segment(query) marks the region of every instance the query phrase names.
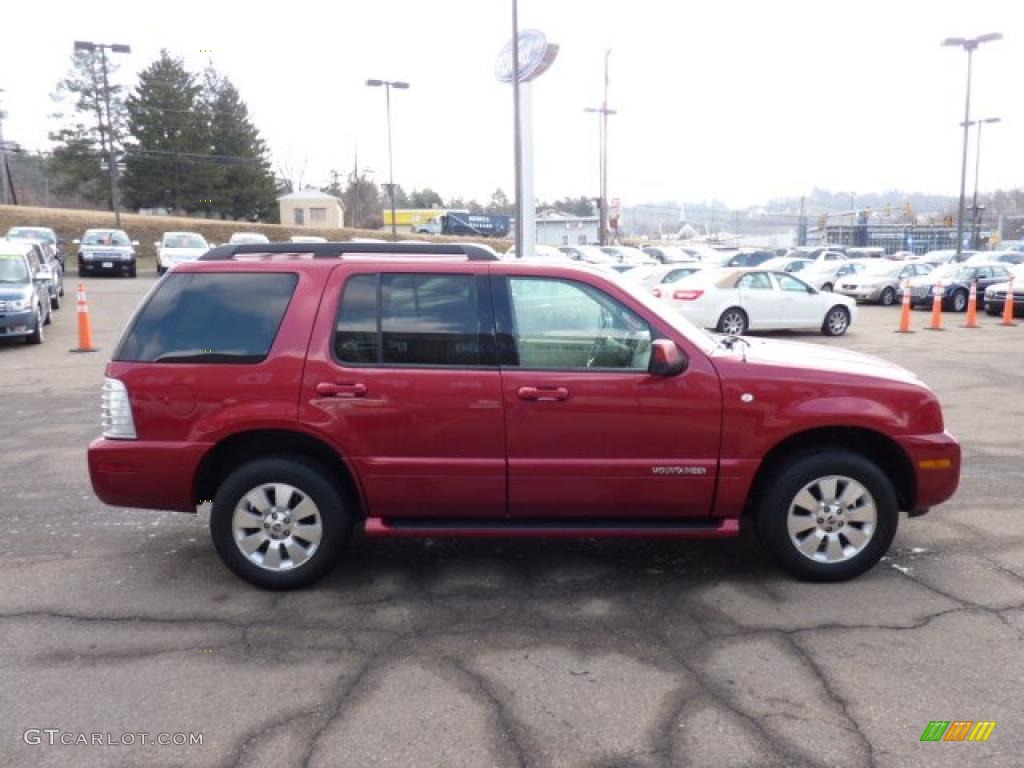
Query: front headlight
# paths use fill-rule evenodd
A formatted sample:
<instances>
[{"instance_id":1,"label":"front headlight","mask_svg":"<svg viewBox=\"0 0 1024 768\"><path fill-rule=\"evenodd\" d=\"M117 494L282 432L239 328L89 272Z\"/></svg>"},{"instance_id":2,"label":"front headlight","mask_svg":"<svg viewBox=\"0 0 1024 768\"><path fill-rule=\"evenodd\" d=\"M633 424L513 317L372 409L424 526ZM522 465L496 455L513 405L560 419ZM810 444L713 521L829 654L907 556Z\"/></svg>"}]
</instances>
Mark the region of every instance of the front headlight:
<instances>
[{"instance_id":1,"label":"front headlight","mask_svg":"<svg viewBox=\"0 0 1024 768\"><path fill-rule=\"evenodd\" d=\"M32 301L31 297L18 300L11 300L7 302L8 309L11 311L22 311L28 309L30 306Z\"/></svg>"}]
</instances>

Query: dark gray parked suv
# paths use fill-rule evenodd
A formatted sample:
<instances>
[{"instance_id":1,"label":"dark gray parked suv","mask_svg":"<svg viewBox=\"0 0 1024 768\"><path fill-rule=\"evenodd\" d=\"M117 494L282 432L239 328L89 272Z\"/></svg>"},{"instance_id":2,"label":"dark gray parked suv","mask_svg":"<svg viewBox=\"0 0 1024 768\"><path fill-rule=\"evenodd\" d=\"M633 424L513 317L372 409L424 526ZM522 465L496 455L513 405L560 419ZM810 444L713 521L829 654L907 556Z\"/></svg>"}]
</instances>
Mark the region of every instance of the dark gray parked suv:
<instances>
[{"instance_id":1,"label":"dark gray parked suv","mask_svg":"<svg viewBox=\"0 0 1024 768\"><path fill-rule=\"evenodd\" d=\"M31 243L0 239L0 338L13 337L24 337L29 344L38 344L44 340L43 326L50 322L51 310L46 276Z\"/></svg>"}]
</instances>

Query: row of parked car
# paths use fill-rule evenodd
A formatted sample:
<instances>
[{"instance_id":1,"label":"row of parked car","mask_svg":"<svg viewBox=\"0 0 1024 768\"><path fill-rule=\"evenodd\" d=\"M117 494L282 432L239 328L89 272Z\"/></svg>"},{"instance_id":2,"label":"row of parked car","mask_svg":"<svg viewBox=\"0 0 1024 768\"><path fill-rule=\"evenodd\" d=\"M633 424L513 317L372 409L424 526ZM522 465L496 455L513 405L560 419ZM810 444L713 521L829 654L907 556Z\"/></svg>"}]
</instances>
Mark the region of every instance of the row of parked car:
<instances>
[{"instance_id":1,"label":"row of parked car","mask_svg":"<svg viewBox=\"0 0 1024 768\"><path fill-rule=\"evenodd\" d=\"M863 249L842 250L830 247L783 249L715 249L701 245L656 245L640 247L579 245L556 248L540 245L534 258L577 261L614 273L623 280L638 282L699 326L738 336L750 330L817 329L827 335L841 335L854 323L858 302L896 305L905 286L909 289L912 305L930 307L936 290L941 292L944 309L960 312L966 310L970 288L974 284L985 309L994 315L1001 310L1008 283L1024 254L1016 252L974 252L936 251L895 262Z\"/></svg>"},{"instance_id":2,"label":"row of parked car","mask_svg":"<svg viewBox=\"0 0 1024 768\"><path fill-rule=\"evenodd\" d=\"M45 339L45 327L53 322L55 312L61 308L65 291L63 257L59 254L56 235L50 230L42 238L39 231L16 227L9 230L6 237L0 239L0 338L22 338L29 344L41 344Z\"/></svg>"}]
</instances>

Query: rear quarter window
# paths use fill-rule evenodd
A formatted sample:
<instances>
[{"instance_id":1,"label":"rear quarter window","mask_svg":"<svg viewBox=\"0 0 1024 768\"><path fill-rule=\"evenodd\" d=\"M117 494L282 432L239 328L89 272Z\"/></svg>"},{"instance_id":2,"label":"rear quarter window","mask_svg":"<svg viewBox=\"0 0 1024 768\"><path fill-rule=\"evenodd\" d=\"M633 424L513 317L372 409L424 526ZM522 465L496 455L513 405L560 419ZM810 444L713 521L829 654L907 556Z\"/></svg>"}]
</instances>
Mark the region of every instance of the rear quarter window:
<instances>
[{"instance_id":1,"label":"rear quarter window","mask_svg":"<svg viewBox=\"0 0 1024 768\"><path fill-rule=\"evenodd\" d=\"M130 325L113 357L115 361L162 363L259 363L268 355L297 284L297 275L290 273L243 274L239 273L170 273L163 278Z\"/></svg>"}]
</instances>

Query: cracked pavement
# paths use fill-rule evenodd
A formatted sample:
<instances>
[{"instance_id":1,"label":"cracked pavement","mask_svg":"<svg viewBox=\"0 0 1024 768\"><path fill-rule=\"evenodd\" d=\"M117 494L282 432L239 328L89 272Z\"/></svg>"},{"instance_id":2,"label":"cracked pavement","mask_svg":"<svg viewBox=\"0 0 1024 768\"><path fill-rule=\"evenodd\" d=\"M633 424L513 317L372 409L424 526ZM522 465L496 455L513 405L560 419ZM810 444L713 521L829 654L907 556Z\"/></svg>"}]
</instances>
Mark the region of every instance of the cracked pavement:
<instances>
[{"instance_id":1,"label":"cracked pavement","mask_svg":"<svg viewBox=\"0 0 1024 768\"><path fill-rule=\"evenodd\" d=\"M42 348L0 343L2 536L0 570L0 765L5 766L530 766L1017 766L1024 741L1024 530L1018 493L1024 479L1024 406L1019 363L1024 327L1000 328L984 314L980 331L960 329L961 318L947 315L945 333L894 334L899 310L865 307L848 337L785 336L888 356L920 374L941 395L948 425L964 444L964 473L958 495L925 517L902 521L892 552L876 569L848 584L814 585L795 582L776 569L750 539L699 542L356 540L342 565L317 587L289 595L258 591L233 577L217 560L201 516L106 508L91 495L83 451L98 429L102 366L128 316L153 278L86 280L99 354L74 356L75 303L64 305ZM75 733L202 732L202 746L73 746L27 745L21 735L29 727ZM920 743L919 738L930 720L998 720L988 743ZM915 326L923 328L927 313L915 312Z\"/></svg>"}]
</instances>

